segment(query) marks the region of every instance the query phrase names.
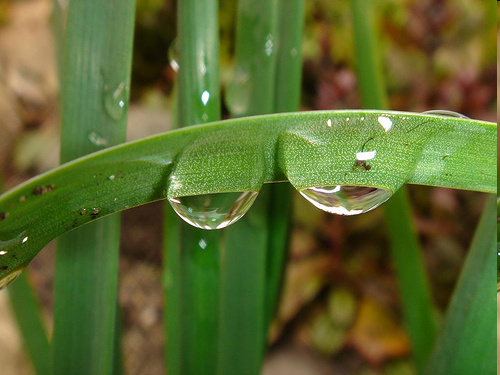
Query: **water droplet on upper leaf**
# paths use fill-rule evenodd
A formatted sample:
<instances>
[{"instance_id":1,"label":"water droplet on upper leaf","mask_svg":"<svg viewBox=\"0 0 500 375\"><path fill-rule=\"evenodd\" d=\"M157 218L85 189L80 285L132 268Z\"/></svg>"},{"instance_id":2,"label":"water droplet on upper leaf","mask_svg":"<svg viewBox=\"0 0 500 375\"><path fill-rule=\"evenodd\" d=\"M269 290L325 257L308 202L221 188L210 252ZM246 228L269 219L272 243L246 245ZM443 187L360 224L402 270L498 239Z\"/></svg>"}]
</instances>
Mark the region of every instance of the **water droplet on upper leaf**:
<instances>
[{"instance_id":1,"label":"water droplet on upper leaf","mask_svg":"<svg viewBox=\"0 0 500 375\"><path fill-rule=\"evenodd\" d=\"M0 279L0 290L4 289L4 288L10 284L16 279L18 278L24 269L25 268L21 268L9 273Z\"/></svg>"},{"instance_id":2,"label":"water droplet on upper leaf","mask_svg":"<svg viewBox=\"0 0 500 375\"><path fill-rule=\"evenodd\" d=\"M125 113L128 99L128 86L125 82L121 82L114 90L105 89L104 99L104 103L107 114L114 120L118 120L122 119Z\"/></svg>"},{"instance_id":3,"label":"water droplet on upper leaf","mask_svg":"<svg viewBox=\"0 0 500 375\"><path fill-rule=\"evenodd\" d=\"M429 114L438 116L449 117L457 118L470 119L470 118L464 115L457 112L446 110L431 110L423 112L425 114Z\"/></svg>"},{"instance_id":4,"label":"water droplet on upper leaf","mask_svg":"<svg viewBox=\"0 0 500 375\"><path fill-rule=\"evenodd\" d=\"M108 145L108 141L98 133L94 131L93 131L89 133L88 138L93 145L100 147L106 146Z\"/></svg>"},{"instance_id":5,"label":"water droplet on upper leaf","mask_svg":"<svg viewBox=\"0 0 500 375\"><path fill-rule=\"evenodd\" d=\"M211 230L224 228L240 219L248 210L256 199L258 192L245 191L247 192L236 192L188 196L168 199L171 206L182 219L193 226L203 229Z\"/></svg>"},{"instance_id":6,"label":"water droplet on upper leaf","mask_svg":"<svg viewBox=\"0 0 500 375\"><path fill-rule=\"evenodd\" d=\"M390 191L380 188L361 186L349 186L337 185L333 186L312 187L301 190L300 193L303 196L315 206L327 212L342 215L355 215L367 212L377 207L389 199L393 195Z\"/></svg>"},{"instance_id":7,"label":"water droplet on upper leaf","mask_svg":"<svg viewBox=\"0 0 500 375\"><path fill-rule=\"evenodd\" d=\"M273 52L274 45L273 36L270 34L269 33L266 37L265 47L264 49L265 53L267 56L271 56Z\"/></svg>"}]
</instances>

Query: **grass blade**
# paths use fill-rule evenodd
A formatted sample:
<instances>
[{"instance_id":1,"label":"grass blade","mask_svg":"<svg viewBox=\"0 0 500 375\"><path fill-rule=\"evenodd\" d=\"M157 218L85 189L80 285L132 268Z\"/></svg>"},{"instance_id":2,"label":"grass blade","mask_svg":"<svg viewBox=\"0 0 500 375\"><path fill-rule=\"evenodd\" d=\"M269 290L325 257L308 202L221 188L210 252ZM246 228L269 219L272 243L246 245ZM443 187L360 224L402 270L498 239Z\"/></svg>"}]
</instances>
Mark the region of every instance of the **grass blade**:
<instances>
[{"instance_id":1,"label":"grass blade","mask_svg":"<svg viewBox=\"0 0 500 375\"><path fill-rule=\"evenodd\" d=\"M209 232L192 227L179 219L170 207L165 208L165 218L164 270L165 302L165 322L167 341L166 352L168 374L215 374L217 366L217 344L219 311L219 300L218 296L221 235L220 231ZM180 51L179 55L178 98L178 124L182 127L220 119L220 98L218 56L219 47L218 34L218 1L199 1L192 0L178 2L178 32Z\"/></svg>"},{"instance_id":2,"label":"grass blade","mask_svg":"<svg viewBox=\"0 0 500 375\"><path fill-rule=\"evenodd\" d=\"M9 286L7 290L9 295L10 303L21 334L26 353L31 361L36 374L41 375L50 374L50 348L46 329L41 317L40 305L36 297L33 289L28 280L26 273L22 273L15 282ZM3 191L3 182L1 174L0 177L0 191Z\"/></svg>"},{"instance_id":3,"label":"grass blade","mask_svg":"<svg viewBox=\"0 0 500 375\"><path fill-rule=\"evenodd\" d=\"M277 38L278 42L275 84L275 112L289 112L299 110L300 102L302 67L302 40L304 20L304 0L280 0L278 4L279 10L279 28ZM278 303L288 242L288 236L292 207L292 187L288 184L277 184L270 187L271 193L270 205L268 209L270 234L267 254L266 311L265 324L269 327Z\"/></svg>"},{"instance_id":4,"label":"grass blade","mask_svg":"<svg viewBox=\"0 0 500 375\"><path fill-rule=\"evenodd\" d=\"M26 351L32 363L36 374L41 375L50 374L51 369L50 364L50 348L46 330L43 322L41 318L40 305L28 280L27 275L23 272L16 281L7 288L9 295L12 308L21 333Z\"/></svg>"},{"instance_id":5,"label":"grass blade","mask_svg":"<svg viewBox=\"0 0 500 375\"><path fill-rule=\"evenodd\" d=\"M174 191L178 196L252 190L262 182L268 183L289 180L298 189L310 186L321 186L339 183L346 185L369 185L394 191L404 182L433 185L496 193L496 167L490 160L496 160L496 124L473 120L449 118L417 114L385 111L327 111L271 115L224 121L174 131L169 133L114 147L73 161L30 180L0 196L0 238L2 249L12 253L0 260L0 279L29 263L42 247L59 235L113 213L139 205L165 198L169 191ZM373 161L370 171L353 170L357 152L369 134L380 134L380 141L372 141L377 151L377 160ZM391 117L394 131L385 133L376 119L382 115ZM173 187L169 178L174 163L176 176L185 183ZM90 207L94 204L102 210L97 214L81 214L81 207ZM451 157L442 160L443 151L454 149ZM193 146L189 154L185 153L174 159L188 145ZM256 168L249 169L256 159L265 161ZM20 241L22 232L30 239L24 242ZM200 160L217 160L217 163L200 163ZM40 195L34 194L44 187L46 191ZM22 203L18 200L21 196L26 196Z\"/></svg>"},{"instance_id":6,"label":"grass blade","mask_svg":"<svg viewBox=\"0 0 500 375\"><path fill-rule=\"evenodd\" d=\"M267 335L266 297L267 257L271 222L268 212L273 197L269 187L262 187L255 203L245 217L224 232L226 236L222 275L220 287L221 305L219 352L219 374L259 374L262 365ZM238 4L235 61L236 60L234 77L228 91L228 104L233 117L270 113L274 111L274 100L276 61L276 41L278 26L277 1L257 0L240 0Z\"/></svg>"},{"instance_id":7,"label":"grass blade","mask_svg":"<svg viewBox=\"0 0 500 375\"><path fill-rule=\"evenodd\" d=\"M413 349L413 353L417 369L421 372L429 355L436 336L436 326L433 312L430 292L417 237L413 229L409 203L405 186L395 193L385 206L387 224L390 234L392 254L400 287L405 316ZM388 102L376 44L376 34L373 24L371 3L359 0L352 0L352 5L358 80L364 107L382 109L387 108Z\"/></svg>"},{"instance_id":8,"label":"grass blade","mask_svg":"<svg viewBox=\"0 0 500 375\"><path fill-rule=\"evenodd\" d=\"M496 300L494 260L496 249L496 228L495 224L496 206L496 199L495 195L489 195L486 204L448 309L443 326L429 360L425 373L430 375L453 374L496 374Z\"/></svg>"},{"instance_id":9,"label":"grass blade","mask_svg":"<svg viewBox=\"0 0 500 375\"><path fill-rule=\"evenodd\" d=\"M129 87L134 16L134 1L112 1L108 2L75 0L69 3L67 27L64 39L65 58L62 73L62 113L61 160L65 162L86 154L124 141ZM114 216L64 236L59 240L56 261L54 309L54 332L52 348L53 374L109 374L113 371L117 288L119 232L120 217ZM93 217L100 215L101 207L90 200L78 208L81 214ZM76 190L83 189L81 184Z\"/></svg>"}]
</instances>

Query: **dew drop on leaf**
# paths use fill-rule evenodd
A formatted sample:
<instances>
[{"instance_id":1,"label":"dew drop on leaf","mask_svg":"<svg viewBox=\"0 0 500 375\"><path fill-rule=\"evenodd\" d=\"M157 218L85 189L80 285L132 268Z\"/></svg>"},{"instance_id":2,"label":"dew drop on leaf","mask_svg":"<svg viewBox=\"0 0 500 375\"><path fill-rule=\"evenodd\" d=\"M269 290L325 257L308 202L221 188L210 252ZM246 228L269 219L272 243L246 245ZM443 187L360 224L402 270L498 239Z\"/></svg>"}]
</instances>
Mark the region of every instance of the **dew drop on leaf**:
<instances>
[{"instance_id":1,"label":"dew drop on leaf","mask_svg":"<svg viewBox=\"0 0 500 375\"><path fill-rule=\"evenodd\" d=\"M470 118L464 115L457 112L446 110L431 110L423 112L425 114L435 115L437 116L450 117L457 118L470 119Z\"/></svg>"},{"instance_id":2,"label":"dew drop on leaf","mask_svg":"<svg viewBox=\"0 0 500 375\"><path fill-rule=\"evenodd\" d=\"M301 195L318 208L329 213L341 215L355 215L367 212L377 207L389 199L393 195L390 191L380 188L361 186L349 186L337 185L335 186L326 186L306 188L300 191Z\"/></svg>"},{"instance_id":3,"label":"dew drop on leaf","mask_svg":"<svg viewBox=\"0 0 500 375\"><path fill-rule=\"evenodd\" d=\"M248 210L256 199L258 192L245 191L247 192L238 192L211 194L170 198L169 202L177 214L186 222L201 229L212 230L224 228L240 219Z\"/></svg>"},{"instance_id":4,"label":"dew drop on leaf","mask_svg":"<svg viewBox=\"0 0 500 375\"><path fill-rule=\"evenodd\" d=\"M104 105L107 113L112 119L117 121L123 118L125 113L128 99L128 86L125 82L121 82L114 90L105 89L104 98Z\"/></svg>"},{"instance_id":5,"label":"dew drop on leaf","mask_svg":"<svg viewBox=\"0 0 500 375\"><path fill-rule=\"evenodd\" d=\"M169 63L171 67L175 72L179 72L179 68L178 55L179 55L178 50L179 50L177 37L170 45L168 49L168 57Z\"/></svg>"}]
</instances>

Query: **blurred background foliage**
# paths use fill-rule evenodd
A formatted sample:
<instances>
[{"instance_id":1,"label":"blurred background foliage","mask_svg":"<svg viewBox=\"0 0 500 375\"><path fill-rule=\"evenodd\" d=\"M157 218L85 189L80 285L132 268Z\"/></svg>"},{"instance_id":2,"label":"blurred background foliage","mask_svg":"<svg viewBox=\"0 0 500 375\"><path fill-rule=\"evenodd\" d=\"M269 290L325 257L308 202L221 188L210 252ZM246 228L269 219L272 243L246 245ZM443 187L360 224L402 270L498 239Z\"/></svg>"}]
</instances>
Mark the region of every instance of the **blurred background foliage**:
<instances>
[{"instance_id":1,"label":"blurred background foliage","mask_svg":"<svg viewBox=\"0 0 500 375\"><path fill-rule=\"evenodd\" d=\"M288 262L280 307L270 333L270 349L264 370L265 375L300 374L414 374L414 369L389 252L382 208L358 217L342 217L327 215L296 196ZM376 18L391 109L415 111L442 109L457 111L474 118L496 121L497 17L492 0L378 0ZM0 162L7 189L58 164L57 78L51 29L51 0L1 0L0 6ZM125 326L124 339L126 374L162 374L161 263L161 205L153 204L125 212L123 216L122 247L120 266L120 302ZM360 108L356 81L352 23L349 1L306 0L306 18L303 48L302 110ZM162 131L171 118L171 97L176 73L168 58L175 58L176 3L168 0L137 0L137 10L128 139L136 139ZM417 230L421 240L438 319L443 316L484 201L483 194L443 189L411 186L410 191ZM0 359L3 374L29 374L31 370L22 352L22 346L3 291L0 295ZM50 244L30 266L29 275L39 294L47 324L51 325L53 264L54 248ZM220 23L221 47L221 73L223 92L231 79L234 48L235 1L221 0ZM67 0L57 0L63 6Z\"/></svg>"}]
</instances>

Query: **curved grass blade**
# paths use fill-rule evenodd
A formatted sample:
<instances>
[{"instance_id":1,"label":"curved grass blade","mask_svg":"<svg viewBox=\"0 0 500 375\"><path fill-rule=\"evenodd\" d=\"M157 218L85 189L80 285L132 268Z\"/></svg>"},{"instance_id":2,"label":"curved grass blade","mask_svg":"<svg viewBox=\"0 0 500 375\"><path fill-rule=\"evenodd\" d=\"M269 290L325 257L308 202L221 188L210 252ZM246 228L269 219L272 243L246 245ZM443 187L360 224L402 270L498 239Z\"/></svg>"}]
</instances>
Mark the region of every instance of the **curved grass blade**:
<instances>
[{"instance_id":1,"label":"curved grass blade","mask_svg":"<svg viewBox=\"0 0 500 375\"><path fill-rule=\"evenodd\" d=\"M125 140L134 19L134 1L99 1L71 0L69 4L66 32L64 36L64 64L62 70L62 103L61 160L65 162ZM58 242L54 299L54 330L52 346L53 374L111 374L114 368L115 329L118 269L119 230L120 218L116 215L61 237ZM87 215L96 216L101 208L91 199L84 208ZM32 196L42 196L55 187L46 185L32 191ZM84 189L80 184L68 195Z\"/></svg>"},{"instance_id":2,"label":"curved grass blade","mask_svg":"<svg viewBox=\"0 0 500 375\"><path fill-rule=\"evenodd\" d=\"M179 219L170 207L166 207L165 214L164 272L167 277L164 280L165 297L166 361L168 374L215 374L217 367L217 346L219 310L219 296L218 298L221 234L219 230L209 232L192 227ZM181 127L220 119L220 98L218 58L219 45L218 36L218 0L200 1L191 0L178 2L179 72L177 86L178 94L177 111L178 123ZM175 178L175 172L171 178Z\"/></svg>"},{"instance_id":3,"label":"curved grass blade","mask_svg":"<svg viewBox=\"0 0 500 375\"><path fill-rule=\"evenodd\" d=\"M224 121L177 130L161 135L113 147L68 163L28 181L0 196L0 245L8 254L0 259L0 278L27 265L42 247L57 236L107 215L132 207L165 198L168 190L172 188L169 178L173 165L182 162L185 168L176 168L177 179L187 183L176 186L178 196L250 190L261 182L270 183L290 179L296 188L337 184L370 186L386 188L393 191L400 187L398 181L490 192L496 191L496 154L496 124L473 120L388 111L327 111L325 112L279 114ZM374 141L379 159L373 161L371 170L354 170L356 155L368 136L359 129L364 128L371 140L372 134L379 134L382 139L378 142ZM382 116L390 116L394 129L387 133L382 130L377 119ZM176 157L182 149L196 142L191 154ZM259 168L249 170L248 165L255 165L256 154L264 159Z\"/></svg>"},{"instance_id":4,"label":"curved grass blade","mask_svg":"<svg viewBox=\"0 0 500 375\"><path fill-rule=\"evenodd\" d=\"M495 225L496 207L496 199L495 195L489 195L486 204L448 309L443 326L424 373L431 375L452 374L496 374L496 369L496 300L494 259L496 250L496 230Z\"/></svg>"},{"instance_id":5,"label":"curved grass blade","mask_svg":"<svg viewBox=\"0 0 500 375\"><path fill-rule=\"evenodd\" d=\"M436 335L436 326L432 306L431 296L417 237L412 226L411 212L406 190L404 186L392 196L385 206L386 218L391 240L391 249L400 286L405 316L407 323L417 369L421 372L431 351ZM381 73L380 58L377 52L375 28L372 21L373 13L371 2L352 0L352 7L357 63L357 75L364 107L382 109L387 108L388 102L383 78Z\"/></svg>"}]
</instances>

